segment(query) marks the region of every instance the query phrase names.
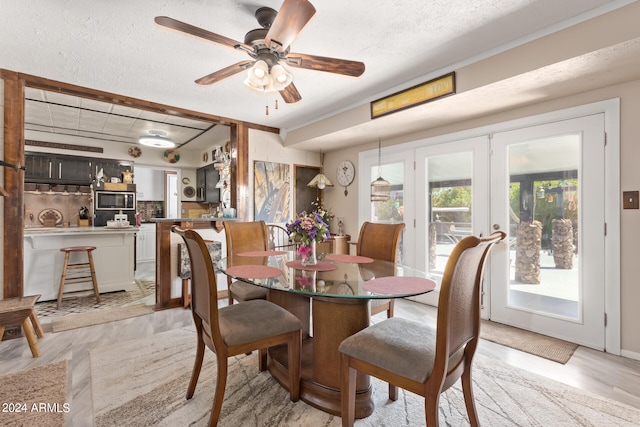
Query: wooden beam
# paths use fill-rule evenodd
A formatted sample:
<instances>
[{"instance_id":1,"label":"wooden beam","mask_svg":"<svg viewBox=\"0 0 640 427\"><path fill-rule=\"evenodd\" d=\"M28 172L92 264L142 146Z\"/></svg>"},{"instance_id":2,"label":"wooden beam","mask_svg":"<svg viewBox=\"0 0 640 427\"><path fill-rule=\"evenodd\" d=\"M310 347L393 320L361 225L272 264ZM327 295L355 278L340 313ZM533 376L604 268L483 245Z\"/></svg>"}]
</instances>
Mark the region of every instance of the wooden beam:
<instances>
[{"instance_id":1,"label":"wooden beam","mask_svg":"<svg viewBox=\"0 0 640 427\"><path fill-rule=\"evenodd\" d=\"M231 188L236 190L231 192L231 204L236 207L238 217L246 221L253 219L253 213L250 209L251 204L250 201L252 196L249 192L249 169L252 165L249 165L249 140L248 142L249 127L243 123L239 123L231 126L232 161L231 168Z\"/></svg>"},{"instance_id":2,"label":"wooden beam","mask_svg":"<svg viewBox=\"0 0 640 427\"><path fill-rule=\"evenodd\" d=\"M7 194L4 198L4 203L3 276L4 283L3 292L3 298L18 297L23 297L23 257L24 241L23 237L24 171L4 166L4 187ZM24 165L24 82L19 77L17 73L3 73L4 83L4 162L15 165Z\"/></svg>"}]
</instances>

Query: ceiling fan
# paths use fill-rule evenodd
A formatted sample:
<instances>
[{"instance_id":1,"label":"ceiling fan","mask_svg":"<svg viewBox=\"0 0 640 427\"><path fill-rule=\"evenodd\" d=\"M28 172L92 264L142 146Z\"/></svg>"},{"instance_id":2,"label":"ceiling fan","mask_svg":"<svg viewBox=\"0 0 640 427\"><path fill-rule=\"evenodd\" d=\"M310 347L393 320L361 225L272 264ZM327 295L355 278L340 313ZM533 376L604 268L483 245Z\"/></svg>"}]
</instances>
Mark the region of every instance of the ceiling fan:
<instances>
[{"instance_id":1,"label":"ceiling fan","mask_svg":"<svg viewBox=\"0 0 640 427\"><path fill-rule=\"evenodd\" d=\"M302 97L293 83L291 74L282 67L282 63L292 67L358 77L364 72L366 66L362 62L290 52L290 46L317 11L308 0L285 0L279 11L266 7L261 7L254 14L262 28L251 30L245 36L243 43L192 25L164 16L155 17L155 22L160 26L187 34L247 53L252 59L238 62L200 78L195 81L198 85L208 85L216 83L246 70L249 71L245 84L257 90L264 92L278 91L286 103L294 103L300 101Z\"/></svg>"}]
</instances>

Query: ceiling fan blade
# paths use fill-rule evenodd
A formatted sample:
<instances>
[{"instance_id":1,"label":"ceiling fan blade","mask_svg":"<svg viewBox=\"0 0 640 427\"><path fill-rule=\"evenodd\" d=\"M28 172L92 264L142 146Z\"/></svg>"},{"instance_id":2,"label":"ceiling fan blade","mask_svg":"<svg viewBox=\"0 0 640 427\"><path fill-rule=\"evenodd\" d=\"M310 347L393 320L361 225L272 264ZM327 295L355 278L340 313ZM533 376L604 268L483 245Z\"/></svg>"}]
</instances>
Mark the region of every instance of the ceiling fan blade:
<instances>
[{"instance_id":1,"label":"ceiling fan blade","mask_svg":"<svg viewBox=\"0 0 640 427\"><path fill-rule=\"evenodd\" d=\"M285 103L295 103L301 100L302 98L300 94L297 89L293 83L290 83L286 88L281 91L280 92L281 95Z\"/></svg>"},{"instance_id":2,"label":"ceiling fan blade","mask_svg":"<svg viewBox=\"0 0 640 427\"><path fill-rule=\"evenodd\" d=\"M254 62L251 60L246 60L234 64L219 70L215 72L200 78L195 81L196 84L201 85L210 85L221 81L227 78L246 70L247 66Z\"/></svg>"},{"instance_id":3,"label":"ceiling fan blade","mask_svg":"<svg viewBox=\"0 0 640 427\"><path fill-rule=\"evenodd\" d=\"M364 73L365 69L365 64L361 62L341 59L296 53L291 53L286 57L288 66L319 71L358 77Z\"/></svg>"},{"instance_id":4,"label":"ceiling fan blade","mask_svg":"<svg viewBox=\"0 0 640 427\"><path fill-rule=\"evenodd\" d=\"M238 45L243 46L250 50L253 48L245 44L221 35L209 31L174 19L166 16L158 16L153 19L157 24L165 28L173 30L190 35L227 47L234 49Z\"/></svg>"},{"instance_id":5,"label":"ceiling fan blade","mask_svg":"<svg viewBox=\"0 0 640 427\"><path fill-rule=\"evenodd\" d=\"M315 14L316 10L314 6L307 0L285 0L269 30L265 39L265 45L279 52L283 52L289 47L299 34L304 27Z\"/></svg>"}]
</instances>

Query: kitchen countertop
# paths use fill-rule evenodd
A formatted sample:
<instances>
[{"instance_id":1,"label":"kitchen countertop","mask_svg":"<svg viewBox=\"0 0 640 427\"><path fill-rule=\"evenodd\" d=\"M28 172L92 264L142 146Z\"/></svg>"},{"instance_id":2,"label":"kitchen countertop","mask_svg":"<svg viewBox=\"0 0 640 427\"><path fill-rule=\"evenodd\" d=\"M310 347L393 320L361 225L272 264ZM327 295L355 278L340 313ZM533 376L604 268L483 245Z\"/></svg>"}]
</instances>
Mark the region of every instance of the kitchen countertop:
<instances>
[{"instance_id":1,"label":"kitchen countertop","mask_svg":"<svg viewBox=\"0 0 640 427\"><path fill-rule=\"evenodd\" d=\"M172 223L179 222L205 222L240 221L240 218L228 218L213 217L209 218L154 218L147 220L151 223L168 222Z\"/></svg>"},{"instance_id":2,"label":"kitchen countertop","mask_svg":"<svg viewBox=\"0 0 640 427\"><path fill-rule=\"evenodd\" d=\"M92 226L84 227L73 226L75 227L26 227L24 230L24 237L33 236L62 235L71 234L93 234L134 233L138 232L138 228L134 226L127 228L117 228L95 227Z\"/></svg>"}]
</instances>

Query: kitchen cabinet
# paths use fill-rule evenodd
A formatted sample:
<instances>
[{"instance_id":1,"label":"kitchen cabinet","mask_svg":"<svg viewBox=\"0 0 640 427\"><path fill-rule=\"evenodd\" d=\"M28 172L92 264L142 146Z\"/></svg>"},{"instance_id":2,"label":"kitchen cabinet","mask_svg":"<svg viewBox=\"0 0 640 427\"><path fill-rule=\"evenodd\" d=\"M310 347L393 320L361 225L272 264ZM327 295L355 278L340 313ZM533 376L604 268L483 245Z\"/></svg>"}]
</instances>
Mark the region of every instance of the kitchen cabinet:
<instances>
[{"instance_id":1,"label":"kitchen cabinet","mask_svg":"<svg viewBox=\"0 0 640 427\"><path fill-rule=\"evenodd\" d=\"M134 182L136 183L137 199L139 201L164 201L165 197L164 192L165 187L164 180L164 171L162 170L139 167L136 170L134 177Z\"/></svg>"},{"instance_id":2,"label":"kitchen cabinet","mask_svg":"<svg viewBox=\"0 0 640 427\"><path fill-rule=\"evenodd\" d=\"M155 224L142 224L139 228L136 238L136 262L140 262L155 261L156 231Z\"/></svg>"},{"instance_id":3,"label":"kitchen cabinet","mask_svg":"<svg viewBox=\"0 0 640 427\"><path fill-rule=\"evenodd\" d=\"M90 184L92 180L91 165L91 159L86 157L72 156L44 153L25 153L25 182L34 182L72 184L82 184L86 185Z\"/></svg>"},{"instance_id":4,"label":"kitchen cabinet","mask_svg":"<svg viewBox=\"0 0 640 427\"><path fill-rule=\"evenodd\" d=\"M214 168L213 164L211 164L198 169L197 168L196 174L197 196L197 201L209 203L216 202L220 202L220 188L215 188L220 178L219 171Z\"/></svg>"},{"instance_id":5,"label":"kitchen cabinet","mask_svg":"<svg viewBox=\"0 0 640 427\"><path fill-rule=\"evenodd\" d=\"M25 152L25 182L67 184L87 185L91 184L94 178L102 168L105 181L112 177L122 178L122 172L128 170L133 171L133 164L128 161L122 161L110 159L102 159L89 157L35 152Z\"/></svg>"},{"instance_id":6,"label":"kitchen cabinet","mask_svg":"<svg viewBox=\"0 0 640 427\"><path fill-rule=\"evenodd\" d=\"M92 170L93 176L97 175L100 170L104 171L103 172L103 177L105 181L109 181L111 178L115 178L122 179L122 175L124 171L129 171L133 172L133 163L129 161L125 161L110 159L104 159L94 158L93 161L93 165Z\"/></svg>"}]
</instances>

